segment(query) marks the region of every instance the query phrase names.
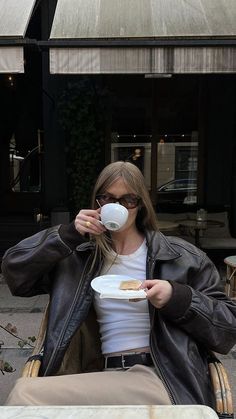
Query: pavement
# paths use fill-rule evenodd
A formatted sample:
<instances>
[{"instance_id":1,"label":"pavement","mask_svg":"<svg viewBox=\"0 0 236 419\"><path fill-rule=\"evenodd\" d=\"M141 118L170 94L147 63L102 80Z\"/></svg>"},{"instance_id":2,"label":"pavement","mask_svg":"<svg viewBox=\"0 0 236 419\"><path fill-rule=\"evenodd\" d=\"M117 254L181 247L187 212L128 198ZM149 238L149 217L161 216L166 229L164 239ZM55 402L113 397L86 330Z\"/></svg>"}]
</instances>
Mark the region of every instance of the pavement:
<instances>
[{"instance_id":1,"label":"pavement","mask_svg":"<svg viewBox=\"0 0 236 419\"><path fill-rule=\"evenodd\" d=\"M48 296L45 295L27 298L13 297L10 292L1 275L0 276L0 326L6 327L9 323L17 328L17 336L28 341L28 337L37 336L40 323L46 306L48 301ZM15 371L11 373L0 374L0 405L3 405L17 378L21 376L22 369L25 362L32 352L32 348L27 344L22 348L18 345L19 339L12 336L0 327L0 354L0 358L10 363ZM229 378L233 394L233 400L236 412L236 344L228 355L218 355L223 363L228 373ZM1 345L1 341L3 341L4 345Z\"/></svg>"},{"instance_id":2,"label":"pavement","mask_svg":"<svg viewBox=\"0 0 236 419\"><path fill-rule=\"evenodd\" d=\"M28 337L37 337L40 324L44 311L48 301L48 296L45 295L27 298L15 297L12 296L7 285L0 275L0 326L6 327L9 324L16 327L15 333L19 338L14 337L0 327L0 339L4 344L0 346L0 359L11 364L15 371L11 373L0 374L0 405L3 405L17 378L21 376L22 369L25 362L32 352L32 347L26 344L22 349L19 345L20 338L27 341L32 344Z\"/></svg>"}]
</instances>

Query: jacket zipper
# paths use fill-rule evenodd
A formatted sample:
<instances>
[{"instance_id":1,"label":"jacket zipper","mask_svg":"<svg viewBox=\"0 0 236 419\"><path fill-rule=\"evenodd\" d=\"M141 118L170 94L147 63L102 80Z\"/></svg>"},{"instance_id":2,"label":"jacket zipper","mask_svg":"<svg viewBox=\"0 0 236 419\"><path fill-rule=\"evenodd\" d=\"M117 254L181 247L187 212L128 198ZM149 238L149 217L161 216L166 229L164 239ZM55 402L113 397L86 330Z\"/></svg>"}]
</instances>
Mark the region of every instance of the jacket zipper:
<instances>
[{"instance_id":1,"label":"jacket zipper","mask_svg":"<svg viewBox=\"0 0 236 419\"><path fill-rule=\"evenodd\" d=\"M74 299L68 314L67 319L61 332L58 339L57 344L54 349L52 354L50 358L46 370L45 368L44 377L47 373L47 372L52 364L59 346L64 335L66 329L70 320L71 315L77 302L77 298L80 291L82 287L83 283L82 277L83 278L89 262L92 256L91 254L88 258L84 268L81 276L81 280L77 288Z\"/></svg>"},{"instance_id":2,"label":"jacket zipper","mask_svg":"<svg viewBox=\"0 0 236 419\"><path fill-rule=\"evenodd\" d=\"M164 373L163 372L158 361L158 360L154 354L152 348L153 347L152 342L152 337L151 337L150 336L150 350L153 362L156 369L159 377L160 377L163 384L167 392L171 402L173 406L174 405L176 404L169 385ZM150 274L149 277L153 278L155 263L156 265L156 260L152 258L149 255L148 260L148 269ZM154 309L152 315L151 324L151 332L152 330L153 330L154 324L155 309ZM152 331L150 335L152 336Z\"/></svg>"}]
</instances>

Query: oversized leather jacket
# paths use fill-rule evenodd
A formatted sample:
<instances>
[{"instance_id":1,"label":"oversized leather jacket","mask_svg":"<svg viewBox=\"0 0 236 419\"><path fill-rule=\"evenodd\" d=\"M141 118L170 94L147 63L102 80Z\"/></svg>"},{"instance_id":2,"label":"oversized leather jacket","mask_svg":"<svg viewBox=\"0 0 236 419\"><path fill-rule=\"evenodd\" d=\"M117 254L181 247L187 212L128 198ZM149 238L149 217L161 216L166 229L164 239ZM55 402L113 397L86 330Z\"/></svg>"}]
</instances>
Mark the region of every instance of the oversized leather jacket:
<instances>
[{"instance_id":1,"label":"oversized leather jacket","mask_svg":"<svg viewBox=\"0 0 236 419\"><path fill-rule=\"evenodd\" d=\"M177 237L165 237L159 232L146 232L148 250L146 269L147 278L156 278L169 280L173 288L173 294L166 306L159 310L149 304L151 328L150 337L151 354L157 371L170 395L173 404L204 404L214 407L214 403L208 371L206 356L208 350L226 354L236 342L236 306L221 290L219 275L215 267L205 254L194 246ZM28 297L44 293L50 293L50 304L48 326L45 341L41 375L52 375L64 373L95 371L103 368L103 360L101 352L98 328L93 307L93 291L89 283L95 276L99 275L103 261L99 257L93 265L94 255L94 243L87 241L71 226L52 227L22 241L5 253L2 264L2 271L13 295Z\"/></svg>"}]
</instances>

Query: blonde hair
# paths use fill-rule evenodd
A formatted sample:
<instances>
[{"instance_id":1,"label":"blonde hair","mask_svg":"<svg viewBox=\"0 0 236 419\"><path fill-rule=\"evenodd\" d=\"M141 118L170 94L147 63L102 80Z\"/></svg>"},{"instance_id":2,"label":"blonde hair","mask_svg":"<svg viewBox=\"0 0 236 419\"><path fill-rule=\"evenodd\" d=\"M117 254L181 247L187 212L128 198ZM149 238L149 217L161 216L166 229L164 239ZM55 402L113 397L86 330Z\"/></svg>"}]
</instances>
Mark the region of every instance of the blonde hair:
<instances>
[{"instance_id":1,"label":"blonde hair","mask_svg":"<svg viewBox=\"0 0 236 419\"><path fill-rule=\"evenodd\" d=\"M138 230L143 233L147 230L158 230L157 218L147 189L143 175L137 166L129 162L117 161L106 166L102 171L98 177L94 187L91 204L92 208L97 208L96 197L97 195L105 193L108 188L119 178L122 178L124 182L130 190L141 198L139 206L139 210L136 219L136 225ZM96 243L96 254L104 255L108 259L112 248L111 243L111 239L109 233L106 233L99 236L94 236L93 238Z\"/></svg>"}]
</instances>

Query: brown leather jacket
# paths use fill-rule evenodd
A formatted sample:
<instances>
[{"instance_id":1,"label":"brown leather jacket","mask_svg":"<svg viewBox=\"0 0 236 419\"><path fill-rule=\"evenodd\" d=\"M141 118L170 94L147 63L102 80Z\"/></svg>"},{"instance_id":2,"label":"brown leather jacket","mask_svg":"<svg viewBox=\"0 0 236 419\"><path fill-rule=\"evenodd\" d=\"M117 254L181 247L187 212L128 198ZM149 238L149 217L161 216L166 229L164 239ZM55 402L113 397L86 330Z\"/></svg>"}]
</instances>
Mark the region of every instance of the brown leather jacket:
<instances>
[{"instance_id":1,"label":"brown leather jacket","mask_svg":"<svg viewBox=\"0 0 236 419\"><path fill-rule=\"evenodd\" d=\"M162 379L174 404L204 404L214 407L213 396L208 371L206 356L208 350L226 354L236 342L236 305L221 290L222 286L218 272L205 253L189 243L177 237L165 237L159 232L147 232L146 236L148 249L147 264L147 278L169 279L173 287L173 296L165 307L159 310L149 304L151 326L150 341L151 354L158 374ZM4 254L2 265L2 271L13 294L25 297L46 293L50 294L49 322L45 339L41 375L52 375L65 373L95 371L103 368L98 327L93 308L93 291L90 285L91 280L100 273L103 261L97 259L91 271L91 263L94 257L94 244L83 237L71 226L52 227L22 241Z\"/></svg>"}]
</instances>

